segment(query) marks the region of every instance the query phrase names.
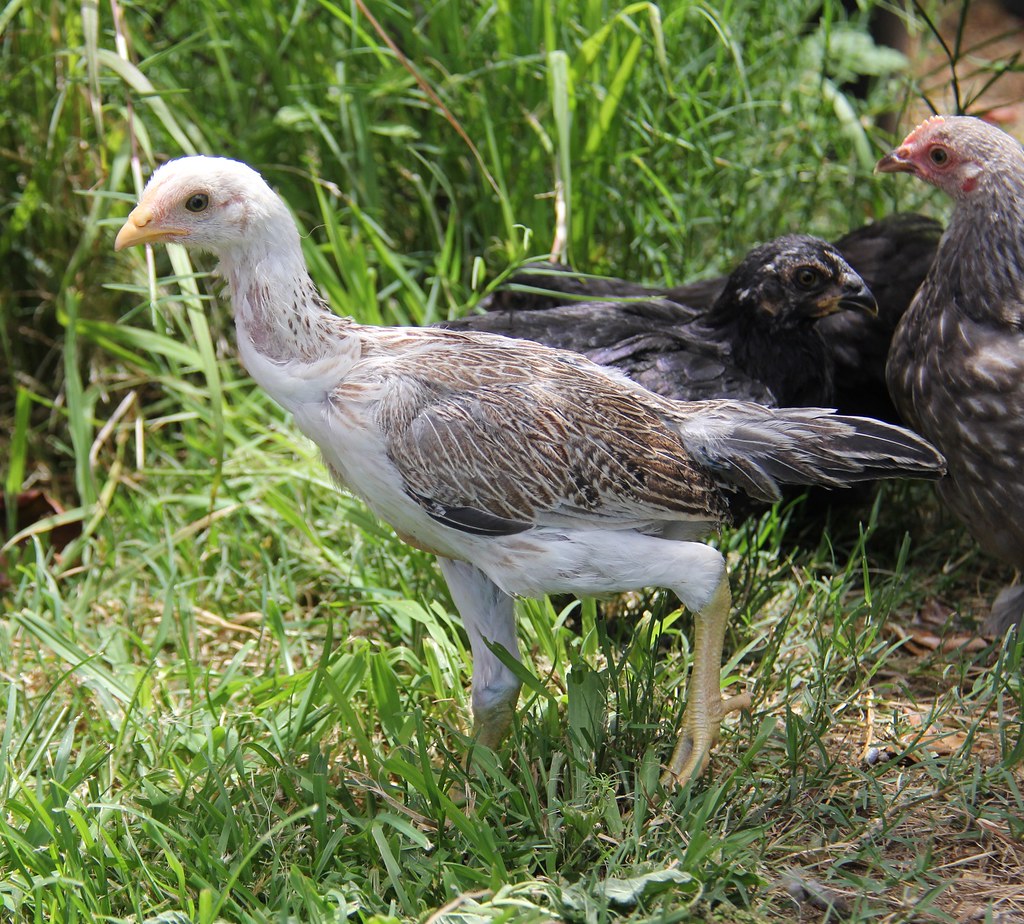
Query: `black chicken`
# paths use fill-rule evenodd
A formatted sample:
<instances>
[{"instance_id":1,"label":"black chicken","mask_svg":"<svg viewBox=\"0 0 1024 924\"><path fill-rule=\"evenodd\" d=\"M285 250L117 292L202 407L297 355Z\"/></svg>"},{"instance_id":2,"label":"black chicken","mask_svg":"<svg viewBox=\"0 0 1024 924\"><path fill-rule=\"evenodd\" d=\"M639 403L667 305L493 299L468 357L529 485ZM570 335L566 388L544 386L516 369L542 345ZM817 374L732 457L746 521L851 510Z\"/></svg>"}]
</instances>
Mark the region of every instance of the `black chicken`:
<instances>
[{"instance_id":1,"label":"black chicken","mask_svg":"<svg viewBox=\"0 0 1024 924\"><path fill-rule=\"evenodd\" d=\"M487 321L481 328L563 345L567 336L575 336L588 352L603 349L606 360L623 348L627 357L632 346L621 341L645 333L664 337L669 345L678 325L688 323L695 315L714 304L727 283L724 276L667 288L647 286L616 278L584 275L558 264L542 263L527 265L509 279L507 287L494 292L479 303L486 312L502 314L502 320ZM918 214L896 214L851 231L834 244L866 283L878 301L877 317L864 312L836 312L815 325L825 340L835 379L834 403L845 413L898 420L885 384L885 362L893 330L931 266L942 230L940 223ZM600 310L554 312L541 321L512 320L511 313L539 311L581 301L646 298L622 310L621 322L615 305L602 305ZM672 361L668 354L661 361L665 375L648 374L647 387L668 395L678 394L678 384L670 380ZM618 325L628 318L627 334L620 333ZM655 352L647 349L647 362L653 363ZM776 356L777 341L769 351L771 361ZM574 329L571 335L562 329L569 325Z\"/></svg>"},{"instance_id":2,"label":"black chicken","mask_svg":"<svg viewBox=\"0 0 1024 924\"><path fill-rule=\"evenodd\" d=\"M833 366L827 346L814 322L847 308L873 316L877 309L870 290L832 244L811 237L798 235L778 238L751 251L727 280L710 307L702 310L664 298L579 303L524 311L497 310L451 322L446 326L503 334L580 352L599 363L619 368L650 391L678 400L730 398L778 406L832 406L835 400Z\"/></svg>"}]
</instances>

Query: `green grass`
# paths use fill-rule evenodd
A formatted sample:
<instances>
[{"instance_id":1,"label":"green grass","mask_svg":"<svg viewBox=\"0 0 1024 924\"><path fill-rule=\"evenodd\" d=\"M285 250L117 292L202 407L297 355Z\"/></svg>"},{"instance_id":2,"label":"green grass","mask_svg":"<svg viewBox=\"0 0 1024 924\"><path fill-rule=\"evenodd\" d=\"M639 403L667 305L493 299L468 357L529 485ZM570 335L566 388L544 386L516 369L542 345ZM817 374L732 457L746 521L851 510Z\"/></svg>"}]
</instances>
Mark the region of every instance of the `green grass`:
<instances>
[{"instance_id":1,"label":"green grass","mask_svg":"<svg viewBox=\"0 0 1024 924\"><path fill-rule=\"evenodd\" d=\"M730 720L706 777L659 802L656 782L684 705L690 619L661 591L606 602L524 601L519 616L529 675L515 734L498 755L467 750L469 650L431 557L408 548L329 482L313 451L236 364L227 309L205 259L112 252L113 235L154 163L193 150L239 157L259 168L295 209L314 276L339 310L367 322L422 324L464 312L518 261L559 249L581 268L673 282L725 269L754 242L795 228L830 235L898 208L947 209L919 184L870 178L872 161L888 142L875 118L914 99L903 66L865 40L865 15L814 3L437 2L369 5L400 57L352 3L26 4L0 6L0 217L4 529L21 540L5 548L0 583L0 921L380 922L822 920L831 901L848 921L953 920L976 909L1020 910L1022 643L921 654L915 616L939 613L937 630L956 641L1004 578L938 511L927 486L885 488L876 504L837 514L824 532L785 507L723 534L737 602L724 671L732 689L753 692L752 712ZM37 488L54 502L48 516L17 519L17 500ZM854 73L877 74L866 100L850 96L844 82ZM892 760L866 765L867 746L887 747Z\"/></svg>"}]
</instances>

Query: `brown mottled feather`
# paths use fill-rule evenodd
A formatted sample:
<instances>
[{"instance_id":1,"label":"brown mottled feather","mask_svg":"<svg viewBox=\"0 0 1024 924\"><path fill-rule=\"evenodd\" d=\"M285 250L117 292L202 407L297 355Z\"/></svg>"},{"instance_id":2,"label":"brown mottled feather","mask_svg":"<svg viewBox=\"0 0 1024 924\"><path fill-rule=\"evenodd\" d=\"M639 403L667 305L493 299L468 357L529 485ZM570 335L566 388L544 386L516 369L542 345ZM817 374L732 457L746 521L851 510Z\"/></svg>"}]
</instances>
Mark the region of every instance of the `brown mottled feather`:
<instances>
[{"instance_id":1,"label":"brown mottled feather","mask_svg":"<svg viewBox=\"0 0 1024 924\"><path fill-rule=\"evenodd\" d=\"M378 417L392 460L413 494L446 505L467 506L523 523L553 525L586 517L603 521L608 525L644 525L670 515L719 522L727 513L715 482L694 461L679 437L637 393L573 354L544 349L518 349L511 355L507 343L447 332L431 349L406 358L397 354L389 373L415 383L382 400Z\"/></svg>"}]
</instances>

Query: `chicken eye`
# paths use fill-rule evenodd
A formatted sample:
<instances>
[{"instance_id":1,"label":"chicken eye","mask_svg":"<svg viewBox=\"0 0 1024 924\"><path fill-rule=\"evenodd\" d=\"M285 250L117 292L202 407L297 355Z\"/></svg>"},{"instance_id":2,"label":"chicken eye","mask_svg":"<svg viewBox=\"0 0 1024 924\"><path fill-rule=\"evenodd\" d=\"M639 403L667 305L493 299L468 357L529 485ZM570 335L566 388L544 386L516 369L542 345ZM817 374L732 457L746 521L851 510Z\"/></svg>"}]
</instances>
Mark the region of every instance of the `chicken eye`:
<instances>
[{"instance_id":1,"label":"chicken eye","mask_svg":"<svg viewBox=\"0 0 1024 924\"><path fill-rule=\"evenodd\" d=\"M204 211L209 206L209 196L205 193L197 193L190 196L185 203L185 208L190 212L196 213Z\"/></svg>"},{"instance_id":2,"label":"chicken eye","mask_svg":"<svg viewBox=\"0 0 1024 924\"><path fill-rule=\"evenodd\" d=\"M820 277L819 273L815 269L808 267L803 267L797 270L795 277L795 281L798 287L804 290L809 290L813 288L818 284Z\"/></svg>"},{"instance_id":3,"label":"chicken eye","mask_svg":"<svg viewBox=\"0 0 1024 924\"><path fill-rule=\"evenodd\" d=\"M930 149L928 153L929 158L934 165L941 167L945 165L949 160L949 153L944 147L936 146Z\"/></svg>"}]
</instances>

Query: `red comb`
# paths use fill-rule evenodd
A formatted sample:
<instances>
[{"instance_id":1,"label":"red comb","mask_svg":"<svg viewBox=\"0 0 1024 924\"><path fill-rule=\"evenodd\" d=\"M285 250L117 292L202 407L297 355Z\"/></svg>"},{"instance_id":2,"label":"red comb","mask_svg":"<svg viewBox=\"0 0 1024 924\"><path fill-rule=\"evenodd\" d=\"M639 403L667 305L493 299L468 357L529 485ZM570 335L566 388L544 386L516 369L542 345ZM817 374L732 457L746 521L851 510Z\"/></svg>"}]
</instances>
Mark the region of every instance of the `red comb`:
<instances>
[{"instance_id":1,"label":"red comb","mask_svg":"<svg viewBox=\"0 0 1024 924\"><path fill-rule=\"evenodd\" d=\"M901 146L905 146L913 143L931 127L940 124L944 122L944 117L941 115L933 115L922 122L910 132L904 140Z\"/></svg>"}]
</instances>

